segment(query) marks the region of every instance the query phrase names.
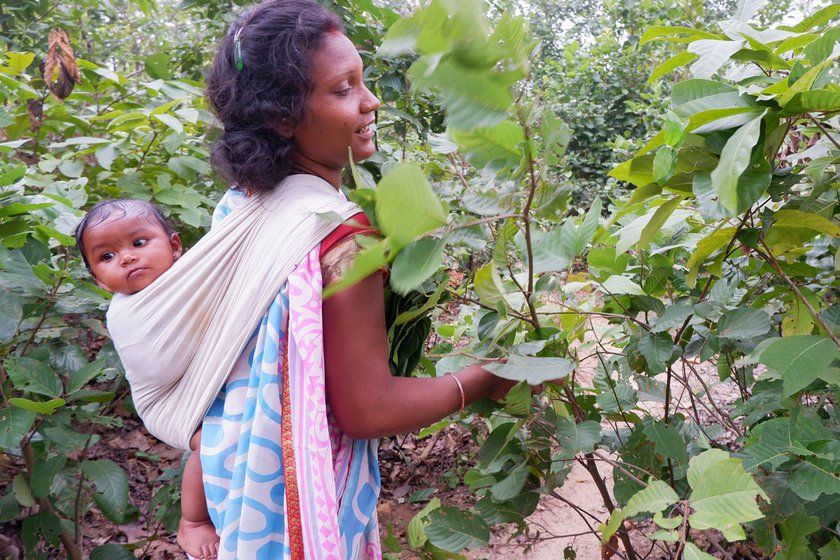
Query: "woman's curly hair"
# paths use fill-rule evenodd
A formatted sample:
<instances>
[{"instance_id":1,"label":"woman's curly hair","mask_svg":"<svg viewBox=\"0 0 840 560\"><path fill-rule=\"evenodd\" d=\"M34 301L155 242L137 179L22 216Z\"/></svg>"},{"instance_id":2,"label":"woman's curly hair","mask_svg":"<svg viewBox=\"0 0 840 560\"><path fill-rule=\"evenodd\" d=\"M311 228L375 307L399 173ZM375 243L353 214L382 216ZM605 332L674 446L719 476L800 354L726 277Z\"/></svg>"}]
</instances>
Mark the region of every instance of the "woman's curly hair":
<instances>
[{"instance_id":1,"label":"woman's curly hair","mask_svg":"<svg viewBox=\"0 0 840 560\"><path fill-rule=\"evenodd\" d=\"M214 147L210 161L218 172L236 188L258 191L269 191L290 174L294 161L294 143L278 131L292 129L303 119L308 97L314 87L309 77L312 55L323 44L326 33L345 31L338 17L312 0L266 0L242 14L224 37L208 74L206 94L209 104L223 126L223 134ZM239 55L235 46L238 31Z\"/></svg>"}]
</instances>

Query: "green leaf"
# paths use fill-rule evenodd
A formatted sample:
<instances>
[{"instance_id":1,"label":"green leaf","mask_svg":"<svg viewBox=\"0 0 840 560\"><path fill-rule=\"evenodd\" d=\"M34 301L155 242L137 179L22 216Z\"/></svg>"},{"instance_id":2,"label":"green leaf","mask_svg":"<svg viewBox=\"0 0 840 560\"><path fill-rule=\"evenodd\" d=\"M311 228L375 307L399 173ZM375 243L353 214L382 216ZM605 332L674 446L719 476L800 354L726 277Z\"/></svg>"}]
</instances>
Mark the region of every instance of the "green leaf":
<instances>
[{"instance_id":1,"label":"green leaf","mask_svg":"<svg viewBox=\"0 0 840 560\"><path fill-rule=\"evenodd\" d=\"M65 466L67 462L67 457L63 455L59 455L49 459L36 461L32 468L32 475L31 479L33 496L38 499L45 498L50 495L50 488L56 476Z\"/></svg>"},{"instance_id":2,"label":"green leaf","mask_svg":"<svg viewBox=\"0 0 840 560\"><path fill-rule=\"evenodd\" d=\"M127 548L118 544L112 543L109 543L95 547L90 555L90 560L135 560L135 555Z\"/></svg>"},{"instance_id":3,"label":"green leaf","mask_svg":"<svg viewBox=\"0 0 840 560\"><path fill-rule=\"evenodd\" d=\"M175 132L179 134L183 133L184 131L182 123L175 117L169 114L164 113L162 114L157 114L153 115L153 117L164 124Z\"/></svg>"},{"instance_id":4,"label":"green leaf","mask_svg":"<svg viewBox=\"0 0 840 560\"><path fill-rule=\"evenodd\" d=\"M105 368L105 358L99 358L80 369L70 374L67 384L67 394L70 395L80 390L92 380L101 374Z\"/></svg>"},{"instance_id":5,"label":"green leaf","mask_svg":"<svg viewBox=\"0 0 840 560\"><path fill-rule=\"evenodd\" d=\"M37 401L33 401L29 399L21 398L9 398L9 404L18 408L31 411L39 414L50 415L65 404L65 400L60 398L55 398L45 402Z\"/></svg>"},{"instance_id":6,"label":"green leaf","mask_svg":"<svg viewBox=\"0 0 840 560\"><path fill-rule=\"evenodd\" d=\"M57 375L48 364L31 358L14 356L7 359L5 363L8 374L17 389L31 392L50 397L60 397L64 389Z\"/></svg>"},{"instance_id":7,"label":"green leaf","mask_svg":"<svg viewBox=\"0 0 840 560\"><path fill-rule=\"evenodd\" d=\"M501 277L495 265L491 262L477 270L474 279L473 288L478 296L481 303L495 307L496 304L504 301L504 287L502 283Z\"/></svg>"},{"instance_id":8,"label":"green leaf","mask_svg":"<svg viewBox=\"0 0 840 560\"><path fill-rule=\"evenodd\" d=\"M668 220L684 199L684 196L678 196L670 199L657 208L650 220L643 228L636 247L640 251L648 248L649 245L654 236L661 231Z\"/></svg>"},{"instance_id":9,"label":"green leaf","mask_svg":"<svg viewBox=\"0 0 840 560\"><path fill-rule=\"evenodd\" d=\"M635 493L630 499L624 508L614 510L606 527L602 527L602 542L608 542L618 529L624 519L637 515L643 512L658 513L679 501L679 497L673 489L664 481L654 480L647 487Z\"/></svg>"},{"instance_id":10,"label":"green leaf","mask_svg":"<svg viewBox=\"0 0 840 560\"><path fill-rule=\"evenodd\" d=\"M694 543L690 542L686 542L684 547L683 560L716 560L715 557L703 551L697 547Z\"/></svg>"},{"instance_id":11,"label":"green leaf","mask_svg":"<svg viewBox=\"0 0 840 560\"><path fill-rule=\"evenodd\" d=\"M815 560L816 558L810 550L809 544L811 540L807 537L820 530L820 522L818 517L807 515L801 507L794 514L783 521L779 526L782 537L781 549L773 560Z\"/></svg>"},{"instance_id":12,"label":"green leaf","mask_svg":"<svg viewBox=\"0 0 840 560\"><path fill-rule=\"evenodd\" d=\"M840 541L835 537L826 545L818 549L819 555L820 560L840 560Z\"/></svg>"},{"instance_id":13,"label":"green leaf","mask_svg":"<svg viewBox=\"0 0 840 560\"><path fill-rule=\"evenodd\" d=\"M813 502L823 494L840 494L840 472L836 461L812 457L808 457L798 464L790 475L789 480L790 489L803 499L809 502Z\"/></svg>"},{"instance_id":14,"label":"green leaf","mask_svg":"<svg viewBox=\"0 0 840 560\"><path fill-rule=\"evenodd\" d=\"M84 460L80 466L86 477L96 486L96 491L93 496L97 504L108 519L116 523L121 523L124 519L129 505L128 496L128 478L122 468L112 461L108 460Z\"/></svg>"},{"instance_id":15,"label":"green leaf","mask_svg":"<svg viewBox=\"0 0 840 560\"><path fill-rule=\"evenodd\" d=\"M737 308L724 313L718 322L718 337L739 341L748 341L768 333L772 327L769 317L766 312L760 309L746 308Z\"/></svg>"},{"instance_id":16,"label":"green leaf","mask_svg":"<svg viewBox=\"0 0 840 560\"><path fill-rule=\"evenodd\" d=\"M507 501L521 494L528 477L528 465L526 461L523 461L514 468L500 481L493 485L490 489L493 499L497 501Z\"/></svg>"},{"instance_id":17,"label":"green leaf","mask_svg":"<svg viewBox=\"0 0 840 560\"><path fill-rule=\"evenodd\" d=\"M686 50L697 55L698 59L691 65L690 70L693 76L697 78L709 78L722 67L731 56L742 48L744 44L744 40L733 41L727 40L702 39L692 42Z\"/></svg>"},{"instance_id":18,"label":"green leaf","mask_svg":"<svg viewBox=\"0 0 840 560\"><path fill-rule=\"evenodd\" d=\"M774 222L770 228L780 228L809 229L835 237L840 237L840 227L835 222L817 214L795 210L782 209L775 213L773 217Z\"/></svg>"},{"instance_id":19,"label":"green leaf","mask_svg":"<svg viewBox=\"0 0 840 560\"><path fill-rule=\"evenodd\" d=\"M409 545L413 550L421 547L426 543L427 539L424 531L424 527L427 523L425 519L430 512L442 506L440 499L435 497L430 500L425 507L415 514L408 524L407 531L407 536Z\"/></svg>"},{"instance_id":20,"label":"green leaf","mask_svg":"<svg viewBox=\"0 0 840 560\"><path fill-rule=\"evenodd\" d=\"M572 418L558 417L557 422L556 435L557 443L560 448L560 459L570 460L579 453L588 453L594 450L595 446L601 439L601 427L599 423L595 421L584 421L577 424Z\"/></svg>"},{"instance_id":21,"label":"green leaf","mask_svg":"<svg viewBox=\"0 0 840 560\"><path fill-rule=\"evenodd\" d=\"M653 172L653 178L657 183L662 184L672 177L676 168L677 157L677 153L675 149L668 144L659 148L654 158L652 170Z\"/></svg>"},{"instance_id":22,"label":"green leaf","mask_svg":"<svg viewBox=\"0 0 840 560\"><path fill-rule=\"evenodd\" d=\"M642 295L646 295L643 289L635 282L627 276L623 275L614 275L609 277L603 282L601 284L605 290L611 294L621 294Z\"/></svg>"},{"instance_id":23,"label":"green leaf","mask_svg":"<svg viewBox=\"0 0 840 560\"><path fill-rule=\"evenodd\" d=\"M728 453L717 449L710 449L690 460L687 474L689 484L693 490L688 501L694 511L688 520L693 529L705 529L714 528L720 530L727 540L741 540L746 537L740 524L759 519L763 516L756 502L757 495L769 500L764 492L744 469L741 460L730 458Z\"/></svg>"},{"instance_id":24,"label":"green leaf","mask_svg":"<svg viewBox=\"0 0 840 560\"><path fill-rule=\"evenodd\" d=\"M19 52L8 51L5 54L8 67L12 70L15 75L18 75L25 71L35 58L34 54L30 52Z\"/></svg>"},{"instance_id":25,"label":"green leaf","mask_svg":"<svg viewBox=\"0 0 840 560\"><path fill-rule=\"evenodd\" d=\"M13 478L12 485L12 489L15 497L19 504L25 507L33 507L36 502L31 489L29 481L23 473L19 473Z\"/></svg>"},{"instance_id":26,"label":"green leaf","mask_svg":"<svg viewBox=\"0 0 840 560\"><path fill-rule=\"evenodd\" d=\"M169 72L170 54L162 52L147 56L144 60L144 67L147 74L154 79L167 79L171 77Z\"/></svg>"},{"instance_id":27,"label":"green leaf","mask_svg":"<svg viewBox=\"0 0 840 560\"><path fill-rule=\"evenodd\" d=\"M376 216L383 233L393 240L393 246L395 250L405 246L417 237L445 224L447 219L447 214L422 172L419 166L408 164L400 164L388 171L379 182L376 198Z\"/></svg>"},{"instance_id":28,"label":"green leaf","mask_svg":"<svg viewBox=\"0 0 840 560\"><path fill-rule=\"evenodd\" d=\"M810 112L832 112L840 110L840 91L836 91L824 89L818 89L797 93L791 98L779 114L779 116L784 117L804 114Z\"/></svg>"},{"instance_id":29,"label":"green leaf","mask_svg":"<svg viewBox=\"0 0 840 560\"><path fill-rule=\"evenodd\" d=\"M425 528L425 532L430 542L434 545L449 552L458 552L466 548L474 548L488 545L489 539L489 528L483 520L477 515L461 511L452 507L442 507L430 513L427 517L429 523Z\"/></svg>"},{"instance_id":30,"label":"green leaf","mask_svg":"<svg viewBox=\"0 0 840 560\"><path fill-rule=\"evenodd\" d=\"M758 141L763 113L737 129L737 130L727 141L722 151L718 166L711 173L712 185L723 206L733 215L738 211L738 179L750 163L752 149Z\"/></svg>"},{"instance_id":31,"label":"green leaf","mask_svg":"<svg viewBox=\"0 0 840 560\"><path fill-rule=\"evenodd\" d=\"M766 0L739 0L736 10L734 14L734 19L745 23L750 21L758 10L768 1Z\"/></svg>"},{"instance_id":32,"label":"green leaf","mask_svg":"<svg viewBox=\"0 0 840 560\"><path fill-rule=\"evenodd\" d=\"M664 372L670 360L674 350L674 345L670 337L667 333L661 333L654 335L647 333L641 335L638 344L638 350L644 357L648 367L647 373L652 374L656 374Z\"/></svg>"},{"instance_id":33,"label":"green leaf","mask_svg":"<svg viewBox=\"0 0 840 560\"><path fill-rule=\"evenodd\" d=\"M4 408L0 408L0 448L7 449L13 449L19 446L21 439L28 433L34 422L36 417L35 413L14 407L8 407Z\"/></svg>"},{"instance_id":34,"label":"green leaf","mask_svg":"<svg viewBox=\"0 0 840 560\"><path fill-rule=\"evenodd\" d=\"M661 77L680 67L684 66L697 58L696 54L687 51L683 51L665 61L655 68L648 79L648 83L652 83Z\"/></svg>"},{"instance_id":35,"label":"green leaf","mask_svg":"<svg viewBox=\"0 0 840 560\"><path fill-rule=\"evenodd\" d=\"M689 27L675 26L652 26L645 31L639 44L643 45L648 42L665 37L677 35L686 35L693 37L711 39L718 39L722 36L699 29Z\"/></svg>"},{"instance_id":36,"label":"green leaf","mask_svg":"<svg viewBox=\"0 0 840 560\"><path fill-rule=\"evenodd\" d=\"M564 358L523 356L512 354L505 363L494 363L483 366L496 376L518 381L525 381L530 385L538 385L547 381L563 379L571 373L575 365L573 361Z\"/></svg>"},{"instance_id":37,"label":"green leaf","mask_svg":"<svg viewBox=\"0 0 840 560\"><path fill-rule=\"evenodd\" d=\"M695 286L696 278L700 266L708 256L720 249L724 248L734 235L736 231L736 227L726 227L714 231L699 241L695 250L686 265L689 271L689 273L686 278L688 285L693 288Z\"/></svg>"},{"instance_id":38,"label":"green leaf","mask_svg":"<svg viewBox=\"0 0 840 560\"><path fill-rule=\"evenodd\" d=\"M806 387L823 373L831 363L840 353L835 343L829 338L825 336L791 336L777 339L765 346L758 358L760 362L781 375L783 382L783 394L786 398Z\"/></svg>"},{"instance_id":39,"label":"green leaf","mask_svg":"<svg viewBox=\"0 0 840 560\"><path fill-rule=\"evenodd\" d=\"M479 460L483 463L487 464L492 463L502 454L508 443L514 437L519 426L519 422L506 422L493 429L479 451Z\"/></svg>"},{"instance_id":40,"label":"green leaf","mask_svg":"<svg viewBox=\"0 0 840 560\"><path fill-rule=\"evenodd\" d=\"M686 444L676 428L668 425L662 420L653 421L650 417L646 417L643 432L651 442L653 442L656 453L668 459L674 459L682 463L688 463L688 458L686 451Z\"/></svg>"},{"instance_id":41,"label":"green leaf","mask_svg":"<svg viewBox=\"0 0 840 560\"><path fill-rule=\"evenodd\" d=\"M424 238L411 243L400 251L391 267L390 284L395 291L401 294L405 294L417 288L441 267L443 250L446 244L445 238Z\"/></svg>"},{"instance_id":42,"label":"green leaf","mask_svg":"<svg viewBox=\"0 0 840 560\"><path fill-rule=\"evenodd\" d=\"M829 22L840 13L840 4L829 4L829 5L806 17L801 21L795 25L791 26L780 26L778 29L790 31L797 33L803 33L815 27L822 26Z\"/></svg>"},{"instance_id":43,"label":"green leaf","mask_svg":"<svg viewBox=\"0 0 840 560\"><path fill-rule=\"evenodd\" d=\"M491 128L478 128L467 131L452 129L448 130L452 138L461 147L463 152L472 165L478 169L488 167L493 171L498 171L507 166L516 166L523 155L518 147L525 139L524 131L520 125L506 121Z\"/></svg>"},{"instance_id":44,"label":"green leaf","mask_svg":"<svg viewBox=\"0 0 840 560\"><path fill-rule=\"evenodd\" d=\"M0 288L0 342L9 342L17 333L19 324L22 319L23 311L23 303L21 297L9 290Z\"/></svg>"}]
</instances>

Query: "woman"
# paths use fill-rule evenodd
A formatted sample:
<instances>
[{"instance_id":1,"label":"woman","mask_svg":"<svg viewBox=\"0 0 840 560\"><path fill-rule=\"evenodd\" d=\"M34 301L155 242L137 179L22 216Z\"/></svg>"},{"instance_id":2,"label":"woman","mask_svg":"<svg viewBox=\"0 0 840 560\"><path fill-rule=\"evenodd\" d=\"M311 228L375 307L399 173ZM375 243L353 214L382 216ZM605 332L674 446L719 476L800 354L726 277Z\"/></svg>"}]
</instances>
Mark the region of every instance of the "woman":
<instances>
[{"instance_id":1,"label":"woman","mask_svg":"<svg viewBox=\"0 0 840 560\"><path fill-rule=\"evenodd\" d=\"M381 558L375 508L379 490L376 438L425 427L483 397L501 398L514 383L494 376L478 364L436 379L393 378L389 373L382 276L379 272L322 302L320 288L338 280L358 250L355 236L368 230L341 226L311 251L283 286L204 422L201 454L208 505L214 525L221 536L220 558ZM364 84L362 61L336 16L310 0L268 0L242 15L224 38L208 78L207 97L225 130L213 153L213 165L234 185L217 207L215 222L232 212L250 195L283 188L290 181L311 180L314 189L327 184L338 197L342 169L349 163L349 150L358 161L375 153L372 125L380 102ZM354 219L365 224L363 213Z\"/></svg>"}]
</instances>

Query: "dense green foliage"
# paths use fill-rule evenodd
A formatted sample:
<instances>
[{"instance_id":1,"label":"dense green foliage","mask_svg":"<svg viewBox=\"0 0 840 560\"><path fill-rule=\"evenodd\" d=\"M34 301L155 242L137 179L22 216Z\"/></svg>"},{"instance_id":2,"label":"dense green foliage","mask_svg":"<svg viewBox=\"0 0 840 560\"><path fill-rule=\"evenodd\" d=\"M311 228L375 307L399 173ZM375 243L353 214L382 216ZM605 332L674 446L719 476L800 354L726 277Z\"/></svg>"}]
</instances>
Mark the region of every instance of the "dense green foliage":
<instances>
[{"instance_id":1,"label":"dense green foliage","mask_svg":"<svg viewBox=\"0 0 840 560\"><path fill-rule=\"evenodd\" d=\"M461 419L472 428L481 451L464 480L479 497L474 511L464 512L433 499L409 527L411 552L438 557L488 543L490 525L511 522L522 532L541 495L556 496L575 460L590 472L611 514L598 528L605 547L636 559L627 531L631 520L652 519L659 530L651 536L675 557L708 558L691 536L714 527L730 542L750 534L756 549L781 558L829 558L837 554L840 490L838 247L837 163L840 152L837 4L800 16L786 27L757 0L675 13L664 3L590 3L605 19L558 42L548 39L575 16L537 1L520 10L488 11L479 1L435 1L403 20L390 8L362 0L335 6L364 55L375 91L386 103L378 119L380 154L352 170L352 193L384 234L359 260L356 279L390 261L392 290L408 296L389 299L397 374L420 362L419 375L442 375L481 357L500 375L535 383L561 379L533 398L524 382L499 406L475 404L480 421L454 418L426 430L427 434ZM128 498L128 478L118 464L95 455L96 442L121 422L114 410L130 405L120 366L101 321L108 296L90 282L69 237L84 208L104 196L123 195L152 199L168 209L189 242L203 232L219 186L206 165L213 123L202 102L200 75L231 6L215 2L133 3L122 14L103 1L54 4L33 0L2 7L0 27L6 50L0 63L0 454L9 458L0 499L0 522L16 524L31 558L62 547L70 558L82 558L85 514L93 503L115 524L140 515ZM69 32L81 80L62 101L74 73L57 63L45 82L38 69L56 25ZM157 495L146 521L172 528L176 502L171 491ZM421 357L428 312L440 343ZM614 467L615 490L609 493L595 461L606 461ZM128 19L157 41L130 41L123 22ZM721 401L712 390L719 381L738 387L734 400ZM715 363L717 380L703 375L697 363ZM440 312L446 300L459 304L458 315ZM116 544L93 553L116 558ZM533 35L525 23L535 13Z\"/></svg>"}]
</instances>

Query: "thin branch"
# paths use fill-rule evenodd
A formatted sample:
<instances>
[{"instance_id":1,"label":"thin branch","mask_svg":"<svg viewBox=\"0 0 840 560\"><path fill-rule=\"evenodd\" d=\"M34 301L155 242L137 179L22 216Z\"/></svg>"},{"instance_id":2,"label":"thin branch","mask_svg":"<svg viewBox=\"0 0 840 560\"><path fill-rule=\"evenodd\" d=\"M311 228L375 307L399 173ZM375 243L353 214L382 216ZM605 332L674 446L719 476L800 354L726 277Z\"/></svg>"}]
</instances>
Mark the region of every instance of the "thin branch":
<instances>
[{"instance_id":1,"label":"thin branch","mask_svg":"<svg viewBox=\"0 0 840 560\"><path fill-rule=\"evenodd\" d=\"M810 120L814 123L831 143L840 150L840 144L828 131L820 122L809 113L807 115Z\"/></svg>"}]
</instances>

